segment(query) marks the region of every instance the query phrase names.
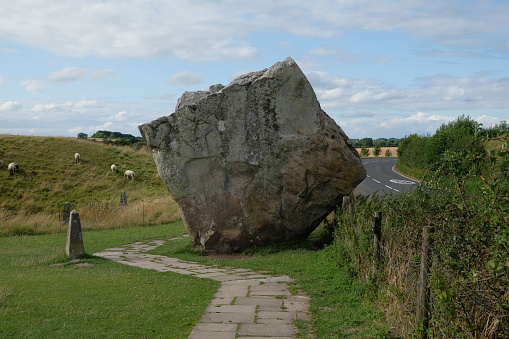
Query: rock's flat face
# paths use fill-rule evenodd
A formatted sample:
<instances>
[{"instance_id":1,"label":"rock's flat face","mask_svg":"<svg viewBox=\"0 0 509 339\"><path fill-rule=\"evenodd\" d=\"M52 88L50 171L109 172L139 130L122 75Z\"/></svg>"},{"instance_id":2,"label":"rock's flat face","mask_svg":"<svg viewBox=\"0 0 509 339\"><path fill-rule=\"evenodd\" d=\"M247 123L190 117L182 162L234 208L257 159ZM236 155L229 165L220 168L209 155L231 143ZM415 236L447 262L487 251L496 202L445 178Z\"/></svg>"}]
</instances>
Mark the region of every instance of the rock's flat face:
<instances>
[{"instance_id":1,"label":"rock's flat face","mask_svg":"<svg viewBox=\"0 0 509 339\"><path fill-rule=\"evenodd\" d=\"M175 113L138 127L152 150L159 173L171 195L179 205L185 225L196 246L220 252L238 252L252 245L260 245L292 239L306 238L334 208L347 195L365 178L365 170L355 149L349 144L343 131L320 107L312 87L298 66L290 57L268 69L240 76L227 86L213 85L209 91L187 92L180 97Z\"/></svg>"}]
</instances>

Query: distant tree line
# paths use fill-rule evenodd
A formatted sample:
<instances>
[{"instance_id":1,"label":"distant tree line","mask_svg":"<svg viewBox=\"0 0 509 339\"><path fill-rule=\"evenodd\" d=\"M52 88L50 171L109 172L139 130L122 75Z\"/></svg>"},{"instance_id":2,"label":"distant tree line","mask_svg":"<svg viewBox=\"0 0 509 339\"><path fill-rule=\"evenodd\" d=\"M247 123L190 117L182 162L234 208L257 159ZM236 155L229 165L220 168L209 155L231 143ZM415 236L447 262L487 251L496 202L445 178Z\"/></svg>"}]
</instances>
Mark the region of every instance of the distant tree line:
<instances>
[{"instance_id":1,"label":"distant tree line","mask_svg":"<svg viewBox=\"0 0 509 339\"><path fill-rule=\"evenodd\" d=\"M401 141L404 139L392 138L380 138L376 139L370 138L364 138L360 139L350 139L350 141L354 147L376 147L374 146L381 147L397 147Z\"/></svg>"},{"instance_id":2,"label":"distant tree line","mask_svg":"<svg viewBox=\"0 0 509 339\"><path fill-rule=\"evenodd\" d=\"M99 130L93 134L90 138L99 139L103 139L102 142L108 144L120 146L129 146L134 147L140 145L144 143L143 139L140 137L136 137L130 134L124 134L119 132L115 132L104 130ZM84 133L79 133L77 137L79 138L86 139L88 138L88 135Z\"/></svg>"}]
</instances>

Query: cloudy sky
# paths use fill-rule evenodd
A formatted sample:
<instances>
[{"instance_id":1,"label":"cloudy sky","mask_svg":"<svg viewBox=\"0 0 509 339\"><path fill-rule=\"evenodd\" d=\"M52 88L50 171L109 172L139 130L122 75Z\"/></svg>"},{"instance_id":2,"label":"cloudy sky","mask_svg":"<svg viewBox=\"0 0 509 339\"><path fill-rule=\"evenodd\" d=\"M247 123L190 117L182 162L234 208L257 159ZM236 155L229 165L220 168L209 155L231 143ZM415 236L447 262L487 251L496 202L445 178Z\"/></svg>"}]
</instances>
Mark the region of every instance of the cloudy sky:
<instances>
[{"instance_id":1,"label":"cloudy sky","mask_svg":"<svg viewBox=\"0 0 509 339\"><path fill-rule=\"evenodd\" d=\"M509 0L335 0L171 0L0 0L0 134L75 136L81 132L90 135L99 130L110 130L139 136L137 126L173 112L178 99L184 91L203 90L216 83L226 85L240 74L267 68L289 56L296 61L311 82L323 109L339 124L350 138L404 137L410 134L432 134L440 125L463 115L470 116L487 126L509 118Z\"/></svg>"}]
</instances>

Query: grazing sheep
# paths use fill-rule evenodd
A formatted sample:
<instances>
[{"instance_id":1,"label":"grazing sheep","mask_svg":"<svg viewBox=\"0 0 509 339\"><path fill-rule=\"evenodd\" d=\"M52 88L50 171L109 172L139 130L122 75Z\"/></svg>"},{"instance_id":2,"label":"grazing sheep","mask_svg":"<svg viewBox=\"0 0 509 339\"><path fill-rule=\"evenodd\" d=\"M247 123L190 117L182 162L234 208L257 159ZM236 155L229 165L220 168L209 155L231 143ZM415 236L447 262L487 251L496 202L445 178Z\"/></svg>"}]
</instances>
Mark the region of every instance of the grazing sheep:
<instances>
[{"instance_id":1,"label":"grazing sheep","mask_svg":"<svg viewBox=\"0 0 509 339\"><path fill-rule=\"evenodd\" d=\"M135 175L134 171L130 170L127 170L124 174L125 177L128 178L132 178L134 180Z\"/></svg>"},{"instance_id":2,"label":"grazing sheep","mask_svg":"<svg viewBox=\"0 0 509 339\"><path fill-rule=\"evenodd\" d=\"M8 169L10 173L10 174L14 174L14 172L18 171L20 166L15 163L11 163L8 165Z\"/></svg>"},{"instance_id":3,"label":"grazing sheep","mask_svg":"<svg viewBox=\"0 0 509 339\"><path fill-rule=\"evenodd\" d=\"M111 167L111 171L113 172L117 172L117 166L114 164L112 164Z\"/></svg>"},{"instance_id":4,"label":"grazing sheep","mask_svg":"<svg viewBox=\"0 0 509 339\"><path fill-rule=\"evenodd\" d=\"M75 162L78 163L80 162L80 155L79 153L75 153L74 158L75 158Z\"/></svg>"}]
</instances>

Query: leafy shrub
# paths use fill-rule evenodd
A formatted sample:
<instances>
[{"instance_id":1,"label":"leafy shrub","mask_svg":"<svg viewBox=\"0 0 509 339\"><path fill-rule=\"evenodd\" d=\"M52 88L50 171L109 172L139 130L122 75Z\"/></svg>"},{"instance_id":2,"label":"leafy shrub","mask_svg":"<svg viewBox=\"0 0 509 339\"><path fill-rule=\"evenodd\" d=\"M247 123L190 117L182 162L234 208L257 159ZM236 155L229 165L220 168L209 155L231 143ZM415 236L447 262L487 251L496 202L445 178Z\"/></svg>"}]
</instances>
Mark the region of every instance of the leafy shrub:
<instances>
[{"instance_id":1,"label":"leafy shrub","mask_svg":"<svg viewBox=\"0 0 509 339\"><path fill-rule=\"evenodd\" d=\"M366 146L362 146L361 151L361 155L362 157L366 157L369 156L369 150Z\"/></svg>"},{"instance_id":2,"label":"leafy shrub","mask_svg":"<svg viewBox=\"0 0 509 339\"><path fill-rule=\"evenodd\" d=\"M381 154L381 147L379 143L378 143L374 145L373 154L376 158L377 157Z\"/></svg>"},{"instance_id":3,"label":"leafy shrub","mask_svg":"<svg viewBox=\"0 0 509 339\"><path fill-rule=\"evenodd\" d=\"M429 139L429 137L419 136L416 134L412 134L402 140L398 147L397 151L399 162L406 166L410 167L421 168L425 167L425 160L423 154Z\"/></svg>"},{"instance_id":4,"label":"leafy shrub","mask_svg":"<svg viewBox=\"0 0 509 339\"><path fill-rule=\"evenodd\" d=\"M499 130L495 133L486 133L477 125L460 119L438 131L439 137L420 137L414 134L403 140L398 151L401 160L427 167L412 153L423 149L429 140L447 140L449 147L441 151L440 155L417 189L397 196L364 198L351 197L355 204L355 215L338 209L334 248L338 263L347 266L351 276L368 280L379 288L381 304L386 316L386 320L393 329L392 336L407 337L417 336L420 324L416 323L415 314L417 306L416 295L419 270L423 227L431 225L436 228L432 250L432 269L430 278L431 302L431 322L428 331L433 338L469 337L476 338L509 337L509 227L509 182L507 178L509 159L507 130ZM382 241L384 257L382 262L375 265L373 253L372 217L375 211L383 211ZM483 146L489 140L497 139L501 146L496 150L486 151ZM458 131L468 131L468 138L448 139Z\"/></svg>"}]
</instances>

